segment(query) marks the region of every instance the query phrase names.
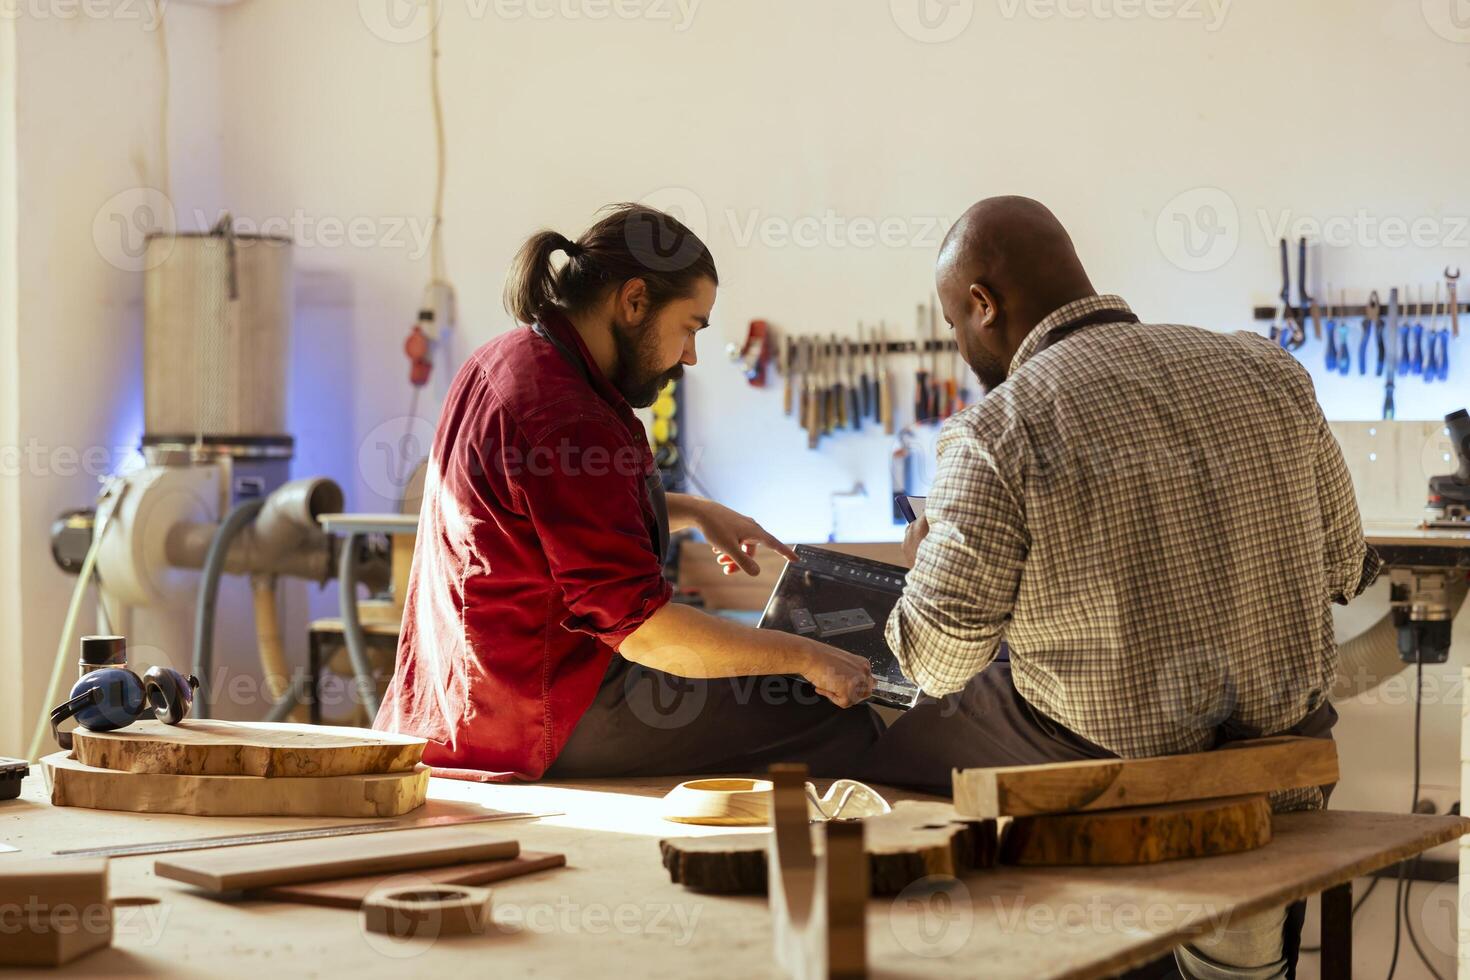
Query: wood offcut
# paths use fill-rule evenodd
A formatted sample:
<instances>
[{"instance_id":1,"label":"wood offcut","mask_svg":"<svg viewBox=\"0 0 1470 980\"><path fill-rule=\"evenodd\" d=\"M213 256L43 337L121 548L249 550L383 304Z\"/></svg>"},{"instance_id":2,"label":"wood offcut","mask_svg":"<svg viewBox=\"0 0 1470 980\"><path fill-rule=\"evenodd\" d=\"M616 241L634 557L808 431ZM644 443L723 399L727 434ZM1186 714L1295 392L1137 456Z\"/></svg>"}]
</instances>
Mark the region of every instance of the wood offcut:
<instances>
[{"instance_id":1,"label":"wood offcut","mask_svg":"<svg viewBox=\"0 0 1470 980\"><path fill-rule=\"evenodd\" d=\"M1332 784L1339 780L1336 744L1330 739L1278 737L1252 741L1210 752L1126 760L1099 760L999 768L955 770L953 780L955 810L966 817L987 818L1100 810L1265 793Z\"/></svg>"}]
</instances>

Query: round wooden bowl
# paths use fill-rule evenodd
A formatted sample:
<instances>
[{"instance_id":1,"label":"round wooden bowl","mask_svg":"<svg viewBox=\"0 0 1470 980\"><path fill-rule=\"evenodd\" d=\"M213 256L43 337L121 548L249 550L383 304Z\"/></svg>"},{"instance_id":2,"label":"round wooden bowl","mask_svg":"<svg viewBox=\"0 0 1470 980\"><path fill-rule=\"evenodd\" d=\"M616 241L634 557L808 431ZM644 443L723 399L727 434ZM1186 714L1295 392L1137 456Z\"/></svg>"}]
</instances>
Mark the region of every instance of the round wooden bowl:
<instances>
[{"instance_id":1,"label":"round wooden bowl","mask_svg":"<svg viewBox=\"0 0 1470 980\"><path fill-rule=\"evenodd\" d=\"M739 778L713 778L689 781L678 785L666 795L663 801L663 819L682 823L719 826L769 826L772 783L766 780Z\"/></svg>"}]
</instances>

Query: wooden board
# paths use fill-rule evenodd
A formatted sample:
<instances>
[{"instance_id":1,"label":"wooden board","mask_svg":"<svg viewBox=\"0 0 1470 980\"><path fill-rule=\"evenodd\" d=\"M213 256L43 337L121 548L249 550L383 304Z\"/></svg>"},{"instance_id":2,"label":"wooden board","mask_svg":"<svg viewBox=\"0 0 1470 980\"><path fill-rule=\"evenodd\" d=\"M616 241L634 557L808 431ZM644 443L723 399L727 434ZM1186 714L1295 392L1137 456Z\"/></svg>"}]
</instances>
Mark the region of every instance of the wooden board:
<instances>
[{"instance_id":1,"label":"wooden board","mask_svg":"<svg viewBox=\"0 0 1470 980\"><path fill-rule=\"evenodd\" d=\"M1074 865L1133 865L1234 853L1260 848L1271 841L1271 812L1266 795L1258 795L1105 811L1018 817L1011 821L1001 842L1001 862L1035 866Z\"/></svg>"},{"instance_id":2,"label":"wooden board","mask_svg":"<svg viewBox=\"0 0 1470 980\"><path fill-rule=\"evenodd\" d=\"M74 756L84 765L127 772L187 775L241 775L265 777L322 777L412 770L420 762L426 740L367 729L290 724L254 723L187 719L177 727L151 720L138 722L121 731L98 733L79 728L74 734Z\"/></svg>"},{"instance_id":3,"label":"wooden board","mask_svg":"<svg viewBox=\"0 0 1470 980\"><path fill-rule=\"evenodd\" d=\"M481 885L564 866L567 860L563 854L536 852L521 852L518 857L414 870L410 874L421 883L436 884ZM380 873L332 880L272 886L246 890L245 897L357 910L368 895L392 879Z\"/></svg>"},{"instance_id":4,"label":"wooden board","mask_svg":"<svg viewBox=\"0 0 1470 980\"><path fill-rule=\"evenodd\" d=\"M402 831L276 844L262 844L184 854L154 863L155 874L217 892L240 890L366 875L402 872L465 863L518 857L519 843L486 835L482 829L466 827Z\"/></svg>"},{"instance_id":5,"label":"wooden board","mask_svg":"<svg viewBox=\"0 0 1470 980\"><path fill-rule=\"evenodd\" d=\"M294 778L269 778L253 776L201 776L122 772L85 766L63 751L42 759L53 805L153 813L171 813L202 816L390 817L406 814L424 804L430 777L429 767L420 765L414 770L396 773Z\"/></svg>"},{"instance_id":6,"label":"wooden board","mask_svg":"<svg viewBox=\"0 0 1470 980\"><path fill-rule=\"evenodd\" d=\"M893 895L927 875L957 876L995 864L997 850L995 821L960 820L950 804L907 801L896 804L892 813L864 819L865 849L869 856L869 881L872 895ZM765 894L768 886L766 853L770 835L766 833L661 840L660 850L671 880L696 891L721 894Z\"/></svg>"},{"instance_id":7,"label":"wooden board","mask_svg":"<svg viewBox=\"0 0 1470 980\"><path fill-rule=\"evenodd\" d=\"M955 770L953 778L954 804L958 812L966 817L986 818L1097 810L1247 795L1336 783L1339 775L1335 743L1328 739L1281 737L1255 741L1211 752L1128 760L1102 760L1000 768Z\"/></svg>"}]
</instances>

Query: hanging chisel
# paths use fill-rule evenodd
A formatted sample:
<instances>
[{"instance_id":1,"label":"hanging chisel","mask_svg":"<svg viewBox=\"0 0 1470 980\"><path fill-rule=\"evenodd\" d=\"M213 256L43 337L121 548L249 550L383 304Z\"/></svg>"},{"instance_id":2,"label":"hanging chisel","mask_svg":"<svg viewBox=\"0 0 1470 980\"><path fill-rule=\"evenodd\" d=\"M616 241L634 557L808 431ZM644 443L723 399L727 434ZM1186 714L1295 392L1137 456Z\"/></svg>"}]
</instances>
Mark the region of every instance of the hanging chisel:
<instances>
[{"instance_id":1,"label":"hanging chisel","mask_svg":"<svg viewBox=\"0 0 1470 980\"><path fill-rule=\"evenodd\" d=\"M783 399L783 413L789 417L793 414L797 367L796 358L796 343L794 338L787 337L783 345L783 372L784 376Z\"/></svg>"},{"instance_id":2,"label":"hanging chisel","mask_svg":"<svg viewBox=\"0 0 1470 980\"><path fill-rule=\"evenodd\" d=\"M929 418L929 396L930 390L928 374L925 368L925 360L922 339L926 317L925 305L919 304L915 328L915 353L917 363L915 381L915 420L920 421Z\"/></svg>"},{"instance_id":3,"label":"hanging chisel","mask_svg":"<svg viewBox=\"0 0 1470 980\"><path fill-rule=\"evenodd\" d=\"M873 415L874 411L873 400L872 381L868 369L867 346L865 338L866 334L861 323L858 324L858 340L857 357L860 363L861 369L859 380L861 391L861 417L865 419Z\"/></svg>"},{"instance_id":4,"label":"hanging chisel","mask_svg":"<svg viewBox=\"0 0 1470 980\"><path fill-rule=\"evenodd\" d=\"M831 337L833 393L834 397L833 430L847 427L847 413L848 407L846 389L843 378L842 347L837 337L834 333Z\"/></svg>"},{"instance_id":5,"label":"hanging chisel","mask_svg":"<svg viewBox=\"0 0 1470 980\"><path fill-rule=\"evenodd\" d=\"M814 344L813 338L808 337L803 339L803 384L804 388L803 407L803 425L808 434L808 444L810 449L816 449L820 433L820 420L819 397L817 385Z\"/></svg>"},{"instance_id":6,"label":"hanging chisel","mask_svg":"<svg viewBox=\"0 0 1470 980\"><path fill-rule=\"evenodd\" d=\"M1457 281L1460 276L1460 270L1457 266L1452 274L1448 265L1444 271L1448 292L1448 308L1450 312L1451 331L1454 338L1459 338L1459 304L1457 296Z\"/></svg>"},{"instance_id":7,"label":"hanging chisel","mask_svg":"<svg viewBox=\"0 0 1470 980\"><path fill-rule=\"evenodd\" d=\"M849 395L849 407L848 420L852 430L860 430L862 426L864 404L862 387L859 382L857 358L854 341L845 338L844 342L845 364L848 373Z\"/></svg>"},{"instance_id":8,"label":"hanging chisel","mask_svg":"<svg viewBox=\"0 0 1470 980\"><path fill-rule=\"evenodd\" d=\"M1396 349L1393 339L1397 334L1400 319L1399 292L1396 287L1390 290L1387 332L1387 359L1384 372L1385 378L1385 398L1383 412L1383 420L1393 420L1395 416L1394 394L1397 369L1396 358Z\"/></svg>"},{"instance_id":9,"label":"hanging chisel","mask_svg":"<svg viewBox=\"0 0 1470 980\"><path fill-rule=\"evenodd\" d=\"M929 341L931 345L932 359L930 404L932 417L937 419L944 415L944 391L940 375L940 350L938 328L937 300L931 300L929 304L928 318L929 330Z\"/></svg>"},{"instance_id":10,"label":"hanging chisel","mask_svg":"<svg viewBox=\"0 0 1470 980\"><path fill-rule=\"evenodd\" d=\"M881 320L878 330L878 362L879 410L885 434L893 435L895 431L894 411L892 393L892 379L889 367L889 352L885 325Z\"/></svg>"}]
</instances>

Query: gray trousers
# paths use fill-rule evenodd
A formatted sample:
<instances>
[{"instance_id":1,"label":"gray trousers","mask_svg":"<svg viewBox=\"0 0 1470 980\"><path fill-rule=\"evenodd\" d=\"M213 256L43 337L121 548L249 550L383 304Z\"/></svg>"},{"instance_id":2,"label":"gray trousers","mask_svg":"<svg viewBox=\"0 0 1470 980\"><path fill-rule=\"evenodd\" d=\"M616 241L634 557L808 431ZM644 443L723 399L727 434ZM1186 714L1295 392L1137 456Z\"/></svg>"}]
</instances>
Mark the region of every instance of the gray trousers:
<instances>
[{"instance_id":1,"label":"gray trousers","mask_svg":"<svg viewBox=\"0 0 1470 980\"><path fill-rule=\"evenodd\" d=\"M712 680L687 679L645 668L615 654L596 696L547 774L547 778L572 778L693 775L716 773L761 773L773 763L805 763L816 778L850 777L880 737L883 722L867 704L839 709L802 680L783 676L743 677Z\"/></svg>"}]
</instances>

